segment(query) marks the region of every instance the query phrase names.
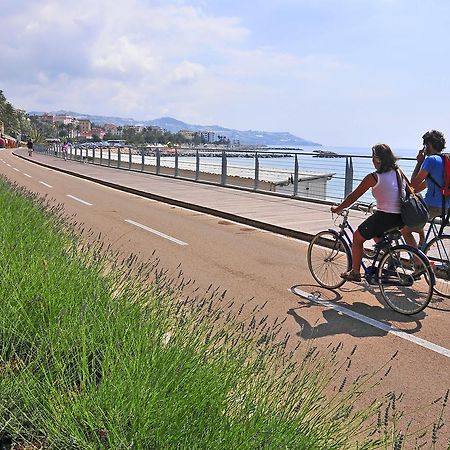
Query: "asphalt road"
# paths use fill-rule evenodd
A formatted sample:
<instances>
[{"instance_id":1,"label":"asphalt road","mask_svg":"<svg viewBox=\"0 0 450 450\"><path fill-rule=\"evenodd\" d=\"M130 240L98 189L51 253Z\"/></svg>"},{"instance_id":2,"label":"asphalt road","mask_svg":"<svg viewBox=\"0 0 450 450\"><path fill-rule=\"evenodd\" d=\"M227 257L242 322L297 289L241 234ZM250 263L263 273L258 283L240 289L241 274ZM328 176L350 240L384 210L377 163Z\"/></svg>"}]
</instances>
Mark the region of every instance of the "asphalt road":
<instances>
[{"instance_id":1,"label":"asphalt road","mask_svg":"<svg viewBox=\"0 0 450 450\"><path fill-rule=\"evenodd\" d=\"M412 415L419 425L423 426L437 419L437 405L430 409L428 405L450 388L450 300L435 300L424 312L412 317L403 316L392 311L381 303L377 289L363 284L346 284L340 291L332 292L318 289L309 273L306 260L307 243L186 209L183 209L116 190L36 165L13 155L9 150L1 150L0 155L0 174L31 191L63 204L66 214L96 232L101 232L106 241L125 254L134 253L144 260L151 258L154 253L161 259L160 265L175 275L181 269L187 279L195 280L200 292L211 285L227 291L227 298L234 299L237 308L243 303L250 307L267 302L264 312L271 319L286 320L283 326L292 336L292 343L314 339L314 345L322 348L342 342L344 346L343 358L357 345L348 376L371 372L385 363L392 368L381 384L367 393L367 403L392 391L404 393L403 406L409 419ZM321 299L330 300L329 304L321 304L301 296L302 292L320 291ZM397 350L399 355L392 361L388 361ZM447 410L444 417L449 421L450 415Z\"/></svg>"}]
</instances>

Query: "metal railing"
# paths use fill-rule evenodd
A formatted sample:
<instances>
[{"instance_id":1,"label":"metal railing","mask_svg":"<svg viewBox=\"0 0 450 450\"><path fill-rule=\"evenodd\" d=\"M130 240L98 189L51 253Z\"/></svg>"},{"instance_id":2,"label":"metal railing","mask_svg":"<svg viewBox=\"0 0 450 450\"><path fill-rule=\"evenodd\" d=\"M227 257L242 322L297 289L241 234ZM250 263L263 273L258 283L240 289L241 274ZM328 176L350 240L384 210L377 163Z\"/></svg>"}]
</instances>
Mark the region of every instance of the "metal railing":
<instances>
[{"instance_id":1,"label":"metal railing","mask_svg":"<svg viewBox=\"0 0 450 450\"><path fill-rule=\"evenodd\" d=\"M104 147L92 145L70 145L65 156L61 144L54 144L40 150L56 157L104 166L200 182L205 182L228 187L238 187L249 190L302 199L327 202L339 202L354 189L367 173L374 171L371 156L358 156L347 154L332 154L328 152L261 148L253 150L185 148L168 149L168 148L136 146L122 147ZM416 162L415 158L401 158L399 162L406 175L411 175ZM360 200L370 203L374 199L369 191Z\"/></svg>"}]
</instances>

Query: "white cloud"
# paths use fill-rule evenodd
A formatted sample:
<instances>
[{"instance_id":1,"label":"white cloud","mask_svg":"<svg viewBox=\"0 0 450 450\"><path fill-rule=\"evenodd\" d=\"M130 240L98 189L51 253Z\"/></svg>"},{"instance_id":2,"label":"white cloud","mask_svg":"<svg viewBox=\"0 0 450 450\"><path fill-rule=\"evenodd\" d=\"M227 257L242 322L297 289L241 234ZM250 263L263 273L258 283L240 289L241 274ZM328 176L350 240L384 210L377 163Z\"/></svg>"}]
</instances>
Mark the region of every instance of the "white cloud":
<instances>
[{"instance_id":1,"label":"white cloud","mask_svg":"<svg viewBox=\"0 0 450 450\"><path fill-rule=\"evenodd\" d=\"M13 41L1 45L8 53L12 69L8 76L3 75L6 92L12 91L15 98L27 107L35 109L52 104L57 108L77 109L86 112L127 114L142 118L153 117L160 112L175 115L181 112L185 119L213 117L220 121L220 113L214 108L230 109L240 102L252 102L259 91L270 95L268 84L289 72L295 78L310 78L317 75L317 68L321 66L319 58L302 58L268 48L248 49L247 40L250 33L236 18L207 15L202 9L182 4L147 2L143 0L129 0L125 3L81 0L77 2L47 0L42 2L25 1L17 8L15 14L6 21L5 35L15 36ZM23 59L29 70L25 72L20 65ZM13 31L21 23L21 34ZM15 85L15 80L21 81L20 87ZM21 97L27 92L28 98Z\"/></svg>"},{"instance_id":2,"label":"white cloud","mask_svg":"<svg viewBox=\"0 0 450 450\"><path fill-rule=\"evenodd\" d=\"M228 0L224 2L209 0L125 0L121 2L106 0L15 0L0 0L2 16L2 38L0 44L3 65L0 74L0 88L16 106L27 109L53 110L63 108L81 112L125 116L144 119L168 115L190 122L215 123L234 128L284 130L318 141L333 143L345 143L349 123L357 133L348 137L363 143L377 141L378 130L391 130L395 139L402 140L401 127L407 130L423 121L425 99L432 99L433 107L427 109L427 121L441 123L450 121L445 76L449 68L445 58L449 45L445 32L448 28L450 7L437 0L432 1L435 11L416 2L414 8L405 0L379 2L375 0L355 1L270 0L266 2ZM417 23L436 23L431 34L418 30Z\"/></svg>"}]
</instances>

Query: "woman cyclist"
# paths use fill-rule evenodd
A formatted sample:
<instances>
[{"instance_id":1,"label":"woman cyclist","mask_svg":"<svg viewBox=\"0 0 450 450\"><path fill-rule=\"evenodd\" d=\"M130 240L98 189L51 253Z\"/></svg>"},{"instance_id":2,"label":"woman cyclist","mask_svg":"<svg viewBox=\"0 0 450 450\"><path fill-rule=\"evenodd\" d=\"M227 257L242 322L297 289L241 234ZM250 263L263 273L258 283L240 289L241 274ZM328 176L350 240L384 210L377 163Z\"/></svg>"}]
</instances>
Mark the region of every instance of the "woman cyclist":
<instances>
[{"instance_id":1,"label":"woman cyclist","mask_svg":"<svg viewBox=\"0 0 450 450\"><path fill-rule=\"evenodd\" d=\"M337 213L350 206L356 201L370 188L372 188L372 193L376 201L377 211L364 221L358 228L353 235L352 251L352 270L343 273L339 276L347 281L361 282L360 268L362 259L364 242L370 239L381 237L385 231L397 228L401 228L403 224L400 213L400 197L396 172L397 167L397 159L388 145L384 144L377 144L372 147L372 161L376 171L366 175L357 188L344 199L342 203L337 206L331 206L331 212Z\"/></svg>"}]
</instances>

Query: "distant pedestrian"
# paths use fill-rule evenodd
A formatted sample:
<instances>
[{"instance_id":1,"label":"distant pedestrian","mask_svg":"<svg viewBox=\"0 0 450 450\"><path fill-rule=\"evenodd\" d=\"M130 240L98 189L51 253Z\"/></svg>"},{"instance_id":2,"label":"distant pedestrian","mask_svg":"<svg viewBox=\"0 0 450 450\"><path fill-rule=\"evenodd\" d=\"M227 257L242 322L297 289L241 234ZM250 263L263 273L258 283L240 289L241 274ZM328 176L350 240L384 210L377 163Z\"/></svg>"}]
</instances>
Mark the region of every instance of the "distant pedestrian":
<instances>
[{"instance_id":1,"label":"distant pedestrian","mask_svg":"<svg viewBox=\"0 0 450 450\"><path fill-rule=\"evenodd\" d=\"M33 143L31 139L29 139L27 143L28 153L30 157L32 156L33 152Z\"/></svg>"},{"instance_id":2,"label":"distant pedestrian","mask_svg":"<svg viewBox=\"0 0 450 450\"><path fill-rule=\"evenodd\" d=\"M70 145L68 141L63 142L62 151L64 159L65 160L67 160L67 157L69 146Z\"/></svg>"}]
</instances>

